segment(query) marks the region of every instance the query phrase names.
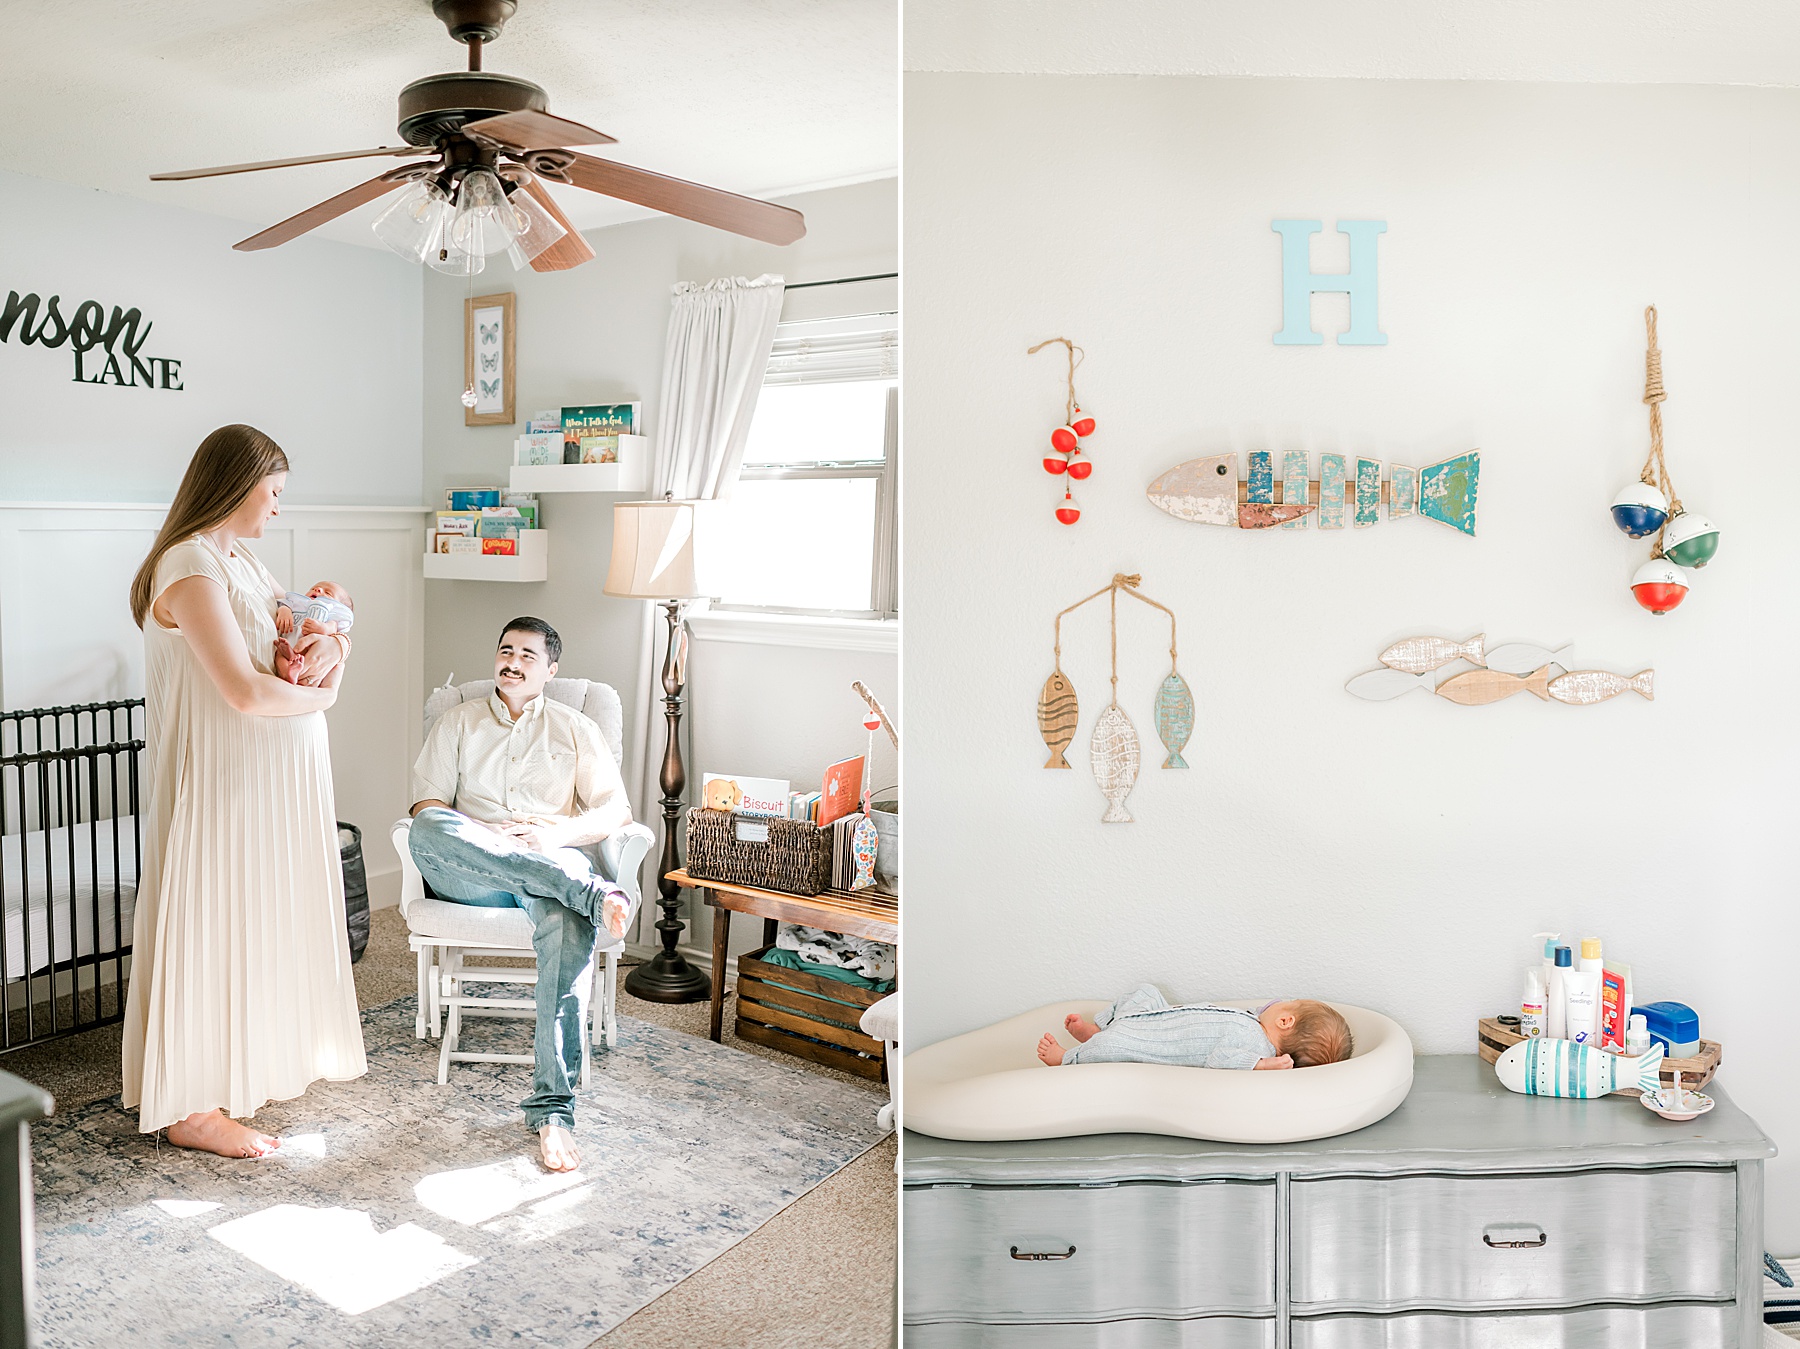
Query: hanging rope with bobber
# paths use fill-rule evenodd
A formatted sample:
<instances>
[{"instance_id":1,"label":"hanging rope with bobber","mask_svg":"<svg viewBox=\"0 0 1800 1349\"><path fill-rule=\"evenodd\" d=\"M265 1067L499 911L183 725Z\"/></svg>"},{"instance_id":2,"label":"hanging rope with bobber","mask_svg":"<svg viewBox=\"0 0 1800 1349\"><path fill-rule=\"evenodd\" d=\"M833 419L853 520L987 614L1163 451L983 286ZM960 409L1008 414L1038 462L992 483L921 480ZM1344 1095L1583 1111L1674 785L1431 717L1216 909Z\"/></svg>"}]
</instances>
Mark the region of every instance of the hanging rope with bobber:
<instances>
[{"instance_id":1,"label":"hanging rope with bobber","mask_svg":"<svg viewBox=\"0 0 1800 1349\"><path fill-rule=\"evenodd\" d=\"M1645 309L1647 336L1645 390L1643 401L1650 408L1650 449L1638 480L1619 493L1611 507L1613 522L1632 539L1656 535L1650 558L1634 575L1630 587L1639 604L1653 614L1665 614L1683 602L1689 587L1685 568L1703 568L1716 553L1720 533L1708 518L1686 510L1674 488L1665 459L1661 404L1666 400L1654 305Z\"/></svg>"},{"instance_id":2,"label":"hanging rope with bobber","mask_svg":"<svg viewBox=\"0 0 1800 1349\"><path fill-rule=\"evenodd\" d=\"M1085 356L1082 350L1064 337L1055 337L1029 348L1027 354L1033 354L1050 345L1061 343L1067 348L1068 363L1065 423L1051 432L1051 442L1054 453L1043 458L1043 469L1054 475L1065 475L1075 481L1085 480L1092 472L1092 462L1082 456L1080 441L1094 432L1096 421L1083 413L1078 403L1073 379L1075 368ZM1072 494L1072 487L1065 485L1065 497L1055 512L1056 518L1065 525L1072 525L1079 519L1080 510Z\"/></svg>"}]
</instances>

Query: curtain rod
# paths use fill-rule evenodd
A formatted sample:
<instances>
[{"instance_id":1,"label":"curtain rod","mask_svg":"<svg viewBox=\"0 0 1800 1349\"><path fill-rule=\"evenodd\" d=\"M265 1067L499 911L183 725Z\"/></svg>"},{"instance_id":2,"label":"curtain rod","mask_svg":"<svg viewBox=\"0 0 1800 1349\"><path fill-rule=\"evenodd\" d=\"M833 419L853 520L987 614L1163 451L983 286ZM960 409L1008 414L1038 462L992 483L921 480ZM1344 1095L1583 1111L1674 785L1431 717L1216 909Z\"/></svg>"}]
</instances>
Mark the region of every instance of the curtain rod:
<instances>
[{"instance_id":1,"label":"curtain rod","mask_svg":"<svg viewBox=\"0 0 1800 1349\"><path fill-rule=\"evenodd\" d=\"M886 279L897 279L898 272L885 273L789 284L785 286L785 290L790 290Z\"/></svg>"}]
</instances>

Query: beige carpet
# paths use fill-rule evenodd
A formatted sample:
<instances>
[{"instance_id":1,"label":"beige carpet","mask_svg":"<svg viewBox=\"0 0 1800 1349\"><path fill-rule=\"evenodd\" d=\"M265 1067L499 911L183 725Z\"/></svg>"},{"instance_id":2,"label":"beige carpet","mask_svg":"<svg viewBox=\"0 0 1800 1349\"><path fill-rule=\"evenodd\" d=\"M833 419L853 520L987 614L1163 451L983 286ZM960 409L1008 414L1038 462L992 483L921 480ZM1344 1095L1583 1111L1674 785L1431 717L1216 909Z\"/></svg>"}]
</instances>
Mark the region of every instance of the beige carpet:
<instances>
[{"instance_id":1,"label":"beige carpet","mask_svg":"<svg viewBox=\"0 0 1800 1349\"><path fill-rule=\"evenodd\" d=\"M897 1232L896 1143L893 1136L810 1192L744 1240L599 1339L597 1349L690 1349L695 1343L766 1349L879 1349L894 1343ZM119 1028L114 1026L0 1057L0 1068L43 1087L67 1110L119 1092ZM414 994L415 964L397 908L374 913L369 948L355 968L359 998L364 1009ZM692 1035L707 1034L708 1004L664 1005L640 1001L620 989L621 1012ZM776 1059L868 1090L871 1114L885 1099L886 1088L731 1036L732 1008L727 998L725 1042L745 1052Z\"/></svg>"}]
</instances>

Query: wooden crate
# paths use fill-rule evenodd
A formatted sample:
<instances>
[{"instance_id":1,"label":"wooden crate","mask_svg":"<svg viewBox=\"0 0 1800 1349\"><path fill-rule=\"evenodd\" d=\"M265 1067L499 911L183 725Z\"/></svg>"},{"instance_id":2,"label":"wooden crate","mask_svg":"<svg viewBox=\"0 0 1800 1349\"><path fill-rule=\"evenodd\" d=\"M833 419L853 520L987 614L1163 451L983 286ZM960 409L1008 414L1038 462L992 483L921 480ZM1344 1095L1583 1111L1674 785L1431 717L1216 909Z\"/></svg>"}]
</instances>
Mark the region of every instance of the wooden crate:
<instances>
[{"instance_id":1,"label":"wooden crate","mask_svg":"<svg viewBox=\"0 0 1800 1349\"><path fill-rule=\"evenodd\" d=\"M1722 1049L1719 1043L1702 1039L1699 1054L1689 1058L1676 1059L1665 1057L1661 1066L1661 1077L1665 1086L1672 1088L1676 1071L1680 1071L1684 1088L1699 1089L1715 1075L1722 1061ZM1501 1026L1497 1018L1480 1018L1478 1025L1478 1052L1487 1063L1494 1063L1505 1050L1522 1041L1523 1037L1511 1028ZM1636 1088L1625 1088L1614 1094L1637 1096L1641 1094Z\"/></svg>"},{"instance_id":2,"label":"wooden crate","mask_svg":"<svg viewBox=\"0 0 1800 1349\"><path fill-rule=\"evenodd\" d=\"M888 995L763 961L771 946L738 956L738 969L735 1032L740 1038L791 1053L814 1062L877 1081L886 1080L885 1044L862 1033L855 1025L863 1010Z\"/></svg>"}]
</instances>

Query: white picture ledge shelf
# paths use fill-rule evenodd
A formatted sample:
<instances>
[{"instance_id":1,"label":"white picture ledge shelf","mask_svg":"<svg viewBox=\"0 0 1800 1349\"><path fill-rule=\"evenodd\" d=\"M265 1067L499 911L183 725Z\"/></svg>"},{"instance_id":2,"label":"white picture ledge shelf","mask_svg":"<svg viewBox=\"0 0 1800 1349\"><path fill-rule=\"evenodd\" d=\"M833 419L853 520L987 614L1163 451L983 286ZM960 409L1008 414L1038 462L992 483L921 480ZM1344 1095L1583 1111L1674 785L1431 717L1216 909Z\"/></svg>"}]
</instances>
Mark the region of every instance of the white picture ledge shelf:
<instances>
[{"instance_id":1,"label":"white picture ledge shelf","mask_svg":"<svg viewBox=\"0 0 1800 1349\"><path fill-rule=\"evenodd\" d=\"M427 551L423 556L423 573L426 579L463 580L505 582L540 582L547 579L548 531L543 529L519 531L518 552L514 555L446 554ZM428 531L425 537L428 547L433 537Z\"/></svg>"},{"instance_id":2,"label":"white picture ledge shelf","mask_svg":"<svg viewBox=\"0 0 1800 1349\"><path fill-rule=\"evenodd\" d=\"M620 435L619 440L619 463L516 465L510 469L509 487L515 491L553 492L648 493L650 478L650 448L647 436Z\"/></svg>"}]
</instances>

